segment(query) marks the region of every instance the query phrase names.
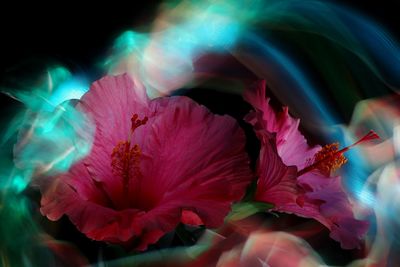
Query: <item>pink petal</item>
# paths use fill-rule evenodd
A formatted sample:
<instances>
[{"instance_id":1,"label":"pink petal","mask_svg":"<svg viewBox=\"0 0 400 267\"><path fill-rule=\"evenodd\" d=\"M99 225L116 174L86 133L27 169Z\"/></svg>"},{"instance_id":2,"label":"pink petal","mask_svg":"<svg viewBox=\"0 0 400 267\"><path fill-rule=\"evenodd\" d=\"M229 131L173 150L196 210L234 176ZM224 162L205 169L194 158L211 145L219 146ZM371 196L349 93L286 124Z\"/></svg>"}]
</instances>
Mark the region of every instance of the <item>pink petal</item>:
<instances>
[{"instance_id":1,"label":"pink petal","mask_svg":"<svg viewBox=\"0 0 400 267\"><path fill-rule=\"evenodd\" d=\"M352 249L361 247L360 241L364 236L367 231L369 226L368 222L364 221L357 220L351 217L342 217L337 219L334 223L331 228L331 232L330 237L335 240L341 243L341 247L344 249Z\"/></svg>"},{"instance_id":2,"label":"pink petal","mask_svg":"<svg viewBox=\"0 0 400 267\"><path fill-rule=\"evenodd\" d=\"M368 223L354 218L351 204L345 191L341 183L341 179L339 176L327 178L316 172L312 172L300 177L301 183L306 185L312 188L312 192L306 193L309 199L321 201L322 203L319 208L320 212L330 223L329 228L331 231L331 237L340 242L343 248L348 249L356 248L360 246L360 240L366 232L368 228Z\"/></svg>"},{"instance_id":3,"label":"pink petal","mask_svg":"<svg viewBox=\"0 0 400 267\"><path fill-rule=\"evenodd\" d=\"M298 169L302 169L308 164L308 160L313 158L313 156L320 148L319 146L311 147L308 145L306 140L298 129L299 123L299 119L295 119L290 116L286 106L281 112L277 113L269 104L269 100L265 95L265 91L266 85L264 80L256 83L245 91L244 98L248 102L254 107L255 111L249 113L245 118L246 121L253 125L256 132L262 130L276 134L276 144L278 153L284 163L288 166L296 165Z\"/></svg>"},{"instance_id":4,"label":"pink petal","mask_svg":"<svg viewBox=\"0 0 400 267\"><path fill-rule=\"evenodd\" d=\"M122 184L115 179L111 171L111 154L113 149L119 141L123 141L128 139L130 132L131 124L130 120L133 114L139 114L142 119L145 116L149 116L149 111L148 107L149 103L145 89L134 83L128 75L126 74L119 76L107 76L94 83L86 94L82 98L80 103L77 108L80 109L91 117L95 124L96 130L93 146L89 156L83 161L86 167L87 176L97 181L99 186L105 190L116 206L124 206L124 201L121 197L121 192ZM140 135L141 131L137 131L136 135Z\"/></svg>"},{"instance_id":5,"label":"pink petal","mask_svg":"<svg viewBox=\"0 0 400 267\"><path fill-rule=\"evenodd\" d=\"M147 171L141 186L141 192L146 192L146 195L158 195L158 201L164 203L184 203L184 208L189 208L197 214L208 227L217 227L222 223L224 217L229 211L231 202L239 200L243 196L244 192L252 177L248 165L249 159L244 151L245 137L242 131L234 119L230 117L213 115L204 107L185 97L170 97L153 100L151 106L154 112L161 115L156 117L147 135L147 140L143 148L143 154L156 155L143 161L143 169ZM222 189L225 194L220 194ZM151 166L159 166L152 169Z\"/></svg>"},{"instance_id":6,"label":"pink petal","mask_svg":"<svg viewBox=\"0 0 400 267\"><path fill-rule=\"evenodd\" d=\"M116 142L121 140L125 140L130 132L130 120L133 114L147 114L149 101L145 91L141 86L135 84L127 74L119 76L107 76L93 83L89 91L82 97L78 107L86 113L90 114L95 123L97 128L102 133L102 146L107 145L115 146Z\"/></svg>"},{"instance_id":7,"label":"pink petal","mask_svg":"<svg viewBox=\"0 0 400 267\"><path fill-rule=\"evenodd\" d=\"M258 201L262 201L274 204L274 209L279 209L280 206L289 203L296 202L296 198L298 197L297 183L296 178L297 171L296 167L289 167L284 164L276 151L275 138L269 138L271 139L261 140L261 149L258 162L257 173L259 177L255 199Z\"/></svg>"},{"instance_id":8,"label":"pink petal","mask_svg":"<svg viewBox=\"0 0 400 267\"><path fill-rule=\"evenodd\" d=\"M194 212L189 210L184 210L183 209L182 214L181 222L188 225L199 226L197 225L202 225L204 224L200 217Z\"/></svg>"}]
</instances>

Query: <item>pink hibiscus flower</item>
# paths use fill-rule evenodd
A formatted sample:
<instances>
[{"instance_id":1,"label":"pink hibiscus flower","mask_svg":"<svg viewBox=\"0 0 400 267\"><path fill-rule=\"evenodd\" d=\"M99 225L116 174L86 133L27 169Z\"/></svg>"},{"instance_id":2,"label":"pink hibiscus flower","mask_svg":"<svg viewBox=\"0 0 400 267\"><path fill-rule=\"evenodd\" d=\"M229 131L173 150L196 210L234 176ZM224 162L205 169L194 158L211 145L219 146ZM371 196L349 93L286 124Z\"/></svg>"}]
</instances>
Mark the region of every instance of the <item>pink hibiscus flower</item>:
<instances>
[{"instance_id":1,"label":"pink hibiscus flower","mask_svg":"<svg viewBox=\"0 0 400 267\"><path fill-rule=\"evenodd\" d=\"M231 117L214 115L204 107L183 96L168 97L149 100L144 89L133 81L126 75L120 76L107 76L94 83L90 89L82 98L76 108L90 116L96 127L93 148L88 156L74 165L68 172L55 177L42 179L39 183L42 192L41 213L52 220L57 220L65 213L77 228L91 239L130 246L140 250L146 249L148 245L156 242L161 236L175 228L180 222L193 225L203 224L207 227L213 228L221 225L233 202L241 199L252 176L248 166L248 157L244 149L245 136L235 120Z\"/></svg>"},{"instance_id":2,"label":"pink hibiscus flower","mask_svg":"<svg viewBox=\"0 0 400 267\"><path fill-rule=\"evenodd\" d=\"M246 121L252 124L257 135L261 142L261 149L257 167L258 183L255 197L256 201L262 201L274 204L273 210L280 212L291 213L304 217L316 219L330 230L330 236L341 243L342 248L349 249L358 247L361 239L367 230L368 223L354 218L351 204L342 186L340 176L331 177L331 173L345 163L346 159L343 155L350 147L338 151L338 144L329 145L322 148L318 146L310 147L302 134L298 131L299 121L289 116L287 106L279 113L274 111L265 95L265 80L246 91L245 98L255 109L245 117ZM377 134L371 132L355 144L377 138Z\"/></svg>"}]
</instances>

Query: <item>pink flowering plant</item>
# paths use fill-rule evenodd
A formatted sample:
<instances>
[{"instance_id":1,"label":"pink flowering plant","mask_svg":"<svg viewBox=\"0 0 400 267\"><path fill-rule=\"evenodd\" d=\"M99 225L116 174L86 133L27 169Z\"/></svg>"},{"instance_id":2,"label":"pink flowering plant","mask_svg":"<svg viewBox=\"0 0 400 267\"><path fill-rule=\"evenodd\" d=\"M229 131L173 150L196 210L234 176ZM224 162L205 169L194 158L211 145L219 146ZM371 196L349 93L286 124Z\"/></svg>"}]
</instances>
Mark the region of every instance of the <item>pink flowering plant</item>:
<instances>
[{"instance_id":1,"label":"pink flowering plant","mask_svg":"<svg viewBox=\"0 0 400 267\"><path fill-rule=\"evenodd\" d=\"M67 172L37 176L34 183L41 191L40 212L53 222L66 215L76 228L90 239L123 246L128 251L143 251L175 229L182 239L182 231L190 236L191 232L182 225L212 229L219 229L225 224L246 220L257 213L282 212L316 220L329 229L331 238L339 242L344 249L358 248L368 228L367 222L355 219L348 196L342 186L340 177L332 173L347 161L343 155L348 148L338 150L337 145L311 147L298 129L300 121L291 117L287 107L279 112L272 108L265 93L265 81L258 82L245 90L244 98L251 106L251 110L244 118L260 141L259 154L254 171L252 171L250 159L246 150L246 136L238 121L227 115L216 115L186 96L170 96L148 99L145 86L126 75L107 76L95 82L74 108L84 114L95 128L93 142L90 152L71 166ZM359 142L378 137L372 131Z\"/></svg>"}]
</instances>

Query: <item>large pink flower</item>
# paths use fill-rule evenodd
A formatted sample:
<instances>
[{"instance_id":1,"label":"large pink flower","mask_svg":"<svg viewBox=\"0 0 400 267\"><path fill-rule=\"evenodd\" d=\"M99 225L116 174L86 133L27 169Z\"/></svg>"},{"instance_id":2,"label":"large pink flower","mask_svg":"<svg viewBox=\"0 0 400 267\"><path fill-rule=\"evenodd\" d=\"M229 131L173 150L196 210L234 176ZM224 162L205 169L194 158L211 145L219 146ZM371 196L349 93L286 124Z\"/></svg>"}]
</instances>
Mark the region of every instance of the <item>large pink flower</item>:
<instances>
[{"instance_id":1,"label":"large pink flower","mask_svg":"<svg viewBox=\"0 0 400 267\"><path fill-rule=\"evenodd\" d=\"M273 210L281 212L292 213L303 217L314 218L327 227L331 232L330 236L341 243L342 248L350 249L359 246L360 240L367 230L367 223L354 218L351 204L341 184L340 176L331 177L329 172L344 163L343 150L338 151L335 144L322 148L318 146L310 147L302 134L298 131L299 121L289 116L287 106L279 113L274 111L265 95L265 80L246 90L245 98L255 109L246 116L245 120L253 125L255 131L261 142L261 149L257 169L258 181L255 199L274 204ZM376 138L375 134L371 133L360 141Z\"/></svg>"},{"instance_id":2,"label":"large pink flower","mask_svg":"<svg viewBox=\"0 0 400 267\"><path fill-rule=\"evenodd\" d=\"M247 155L244 150L245 140L244 134L234 119L228 116L220 116L210 113L206 108L183 96L160 98L149 100L143 87L139 86L126 75L105 77L93 84L88 93L83 96L77 108L92 119L96 127L93 148L88 156L73 166L67 173L42 180L40 186L42 193L41 212L52 220L57 220L65 213L79 230L92 239L133 246L137 249L142 250L159 239L163 234L174 229L179 222L195 225L203 224L212 228L220 226L230 209L231 203L241 198L251 178Z\"/></svg>"}]
</instances>

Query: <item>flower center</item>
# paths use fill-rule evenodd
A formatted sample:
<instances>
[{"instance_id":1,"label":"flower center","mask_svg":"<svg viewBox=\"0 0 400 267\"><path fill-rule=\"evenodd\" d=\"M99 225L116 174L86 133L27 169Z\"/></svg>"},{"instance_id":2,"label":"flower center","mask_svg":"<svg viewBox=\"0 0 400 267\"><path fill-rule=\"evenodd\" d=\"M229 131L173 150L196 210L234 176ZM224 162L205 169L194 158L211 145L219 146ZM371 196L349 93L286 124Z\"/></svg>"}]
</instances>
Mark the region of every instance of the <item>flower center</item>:
<instances>
[{"instance_id":1,"label":"flower center","mask_svg":"<svg viewBox=\"0 0 400 267\"><path fill-rule=\"evenodd\" d=\"M134 114L131 119L131 128L130 132L129 139L124 141L119 141L117 145L114 148L111 154L111 162L112 172L115 176L123 178L122 179L124 194L128 195L129 191L129 183L131 178L134 177L139 180L142 176L140 168L140 164L141 150L138 144L132 145L131 139L133 134L135 130L141 126L146 124L149 118L145 117L142 120L138 119L138 115Z\"/></svg>"},{"instance_id":2,"label":"flower center","mask_svg":"<svg viewBox=\"0 0 400 267\"><path fill-rule=\"evenodd\" d=\"M298 177L310 171L315 169L320 171L324 175L329 177L333 171L334 172L347 162L347 158L343 154L353 147L363 142L376 139L379 139L379 136L375 132L371 130L363 137L353 144L344 148L339 151L339 144L337 143L326 145L318 152L314 156L312 164L297 172Z\"/></svg>"}]
</instances>

